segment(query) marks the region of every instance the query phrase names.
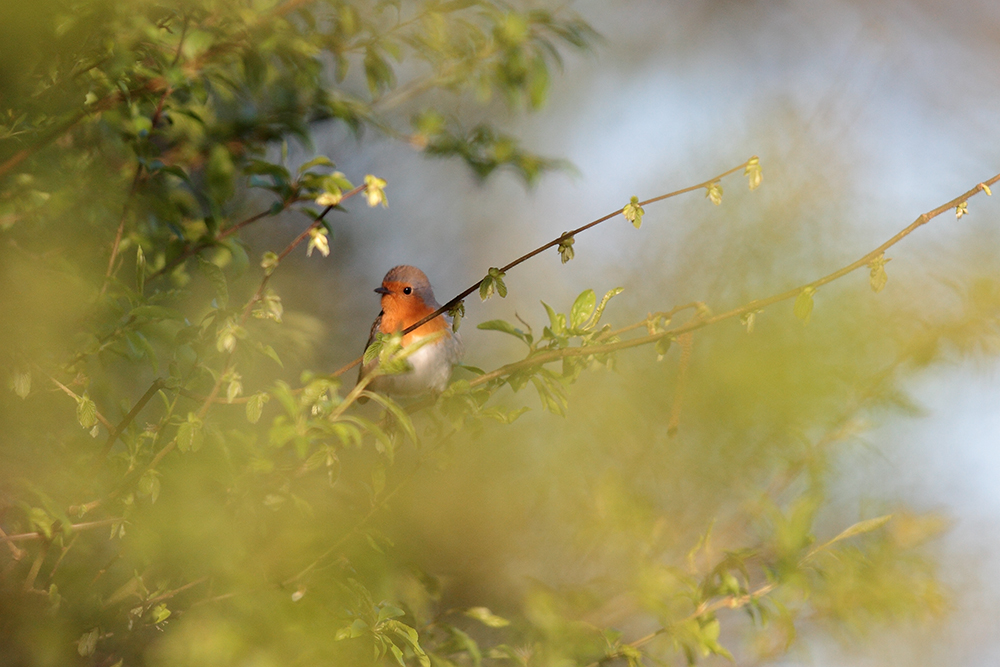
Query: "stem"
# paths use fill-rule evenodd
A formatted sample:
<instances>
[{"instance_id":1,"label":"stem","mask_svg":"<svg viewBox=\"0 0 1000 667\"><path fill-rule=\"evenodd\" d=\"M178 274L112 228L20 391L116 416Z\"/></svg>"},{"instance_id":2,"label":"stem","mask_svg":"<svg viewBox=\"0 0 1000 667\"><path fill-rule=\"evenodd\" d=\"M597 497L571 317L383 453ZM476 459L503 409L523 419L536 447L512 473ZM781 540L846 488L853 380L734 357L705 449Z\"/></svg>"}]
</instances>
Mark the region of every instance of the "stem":
<instances>
[{"instance_id":1,"label":"stem","mask_svg":"<svg viewBox=\"0 0 1000 667\"><path fill-rule=\"evenodd\" d=\"M141 162L137 163L130 188L122 209L120 220L112 246L108 264L103 282L99 293L98 298L102 297L105 293L113 273L127 217L129 206L136 193L143 171L143 167Z\"/></svg>"},{"instance_id":2,"label":"stem","mask_svg":"<svg viewBox=\"0 0 1000 667\"><path fill-rule=\"evenodd\" d=\"M161 378L157 378L119 424L113 428L99 458L105 458L117 439L131 423L152 397L164 386L164 382Z\"/></svg>"},{"instance_id":3,"label":"stem","mask_svg":"<svg viewBox=\"0 0 1000 667\"><path fill-rule=\"evenodd\" d=\"M563 241L617 216L623 213L624 207L601 217L571 231L566 232L549 242L525 254L504 266L499 270L504 273L548 249L558 245ZM448 311L479 288L484 279L480 279L433 312L402 331L403 336ZM749 160L701 183L684 188L640 202L640 207L706 187L739 170L744 168L749 164ZM361 362L361 356L332 374L338 376L349 370Z\"/></svg>"},{"instance_id":4,"label":"stem","mask_svg":"<svg viewBox=\"0 0 1000 667\"><path fill-rule=\"evenodd\" d=\"M308 236L311 231L319 226L325 217L334 207L334 204L325 208L312 222L309 226L292 241L278 256L278 262L282 260L289 254ZM241 324L245 323L251 313L253 305L260 300L269 281L271 274L267 273L263 278L256 292L246 305L240 319ZM343 195L341 201L345 200L356 195L362 191L366 190L367 186L363 184L357 186Z\"/></svg>"},{"instance_id":5,"label":"stem","mask_svg":"<svg viewBox=\"0 0 1000 667\"><path fill-rule=\"evenodd\" d=\"M805 288L816 288L834 281L868 264L924 224L971 198L982 190L984 186L990 186L1000 181L1000 173L950 201L921 215L909 225L881 245L850 264L811 282L803 284L784 292L763 299L751 301L727 312L705 317L697 317L675 328L641 337L607 344L567 348L544 352L504 366L476 378L470 382L470 386L476 386L529 366L548 363L567 357L602 354L649 344L666 337L676 338L686 333L750 312L763 309L776 303L796 298ZM638 328L645 325L645 320L621 330Z\"/></svg>"},{"instance_id":6,"label":"stem","mask_svg":"<svg viewBox=\"0 0 1000 667\"><path fill-rule=\"evenodd\" d=\"M11 535L6 535L0 536L0 541L10 542L33 541L45 539L45 535L40 532L30 532ZM68 526L75 531L81 531L112 524L123 519L118 517L94 521L75 524Z\"/></svg>"}]
</instances>

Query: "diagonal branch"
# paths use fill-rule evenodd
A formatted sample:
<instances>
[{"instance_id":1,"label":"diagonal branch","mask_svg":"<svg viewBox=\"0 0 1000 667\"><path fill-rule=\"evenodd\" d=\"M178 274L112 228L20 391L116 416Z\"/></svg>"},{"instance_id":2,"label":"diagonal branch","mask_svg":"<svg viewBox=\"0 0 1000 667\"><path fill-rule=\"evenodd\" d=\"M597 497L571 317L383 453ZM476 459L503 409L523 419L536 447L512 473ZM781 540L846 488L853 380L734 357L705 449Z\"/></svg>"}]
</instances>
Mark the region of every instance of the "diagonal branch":
<instances>
[{"instance_id":1,"label":"diagonal branch","mask_svg":"<svg viewBox=\"0 0 1000 667\"><path fill-rule=\"evenodd\" d=\"M114 427L109 434L108 439L98 459L105 458L117 439L131 423L148 402L165 384L161 378L157 378L119 424Z\"/></svg>"},{"instance_id":2,"label":"diagonal branch","mask_svg":"<svg viewBox=\"0 0 1000 667\"><path fill-rule=\"evenodd\" d=\"M574 236L624 213L624 207L601 217L571 231L566 232L549 242L521 256L499 269L502 274L513 268L550 248L554 247ZM710 186L725 177L747 167L752 159L703 182L637 203L640 207ZM435 311L402 331L405 335L442 314L447 312L475 291L482 285L483 279L481 279L451 299ZM334 372L332 376L338 376L346 372L361 362L360 357Z\"/></svg>"},{"instance_id":3,"label":"diagonal branch","mask_svg":"<svg viewBox=\"0 0 1000 667\"><path fill-rule=\"evenodd\" d=\"M543 364L569 357L586 356L608 353L649 344L665 338L676 338L686 333L785 301L798 297L806 288L814 289L834 281L860 268L865 267L891 247L933 219L965 202L975 195L1000 181L1000 173L948 202L919 216L913 222L876 248L870 251L857 260L820 278L767 298L752 301L726 312L715 315L694 318L678 327L636 338L605 344L559 349L539 353L522 360L508 364L476 378L470 382L470 386L476 386L530 366ZM624 328L623 330L638 328L645 322Z\"/></svg>"}]
</instances>

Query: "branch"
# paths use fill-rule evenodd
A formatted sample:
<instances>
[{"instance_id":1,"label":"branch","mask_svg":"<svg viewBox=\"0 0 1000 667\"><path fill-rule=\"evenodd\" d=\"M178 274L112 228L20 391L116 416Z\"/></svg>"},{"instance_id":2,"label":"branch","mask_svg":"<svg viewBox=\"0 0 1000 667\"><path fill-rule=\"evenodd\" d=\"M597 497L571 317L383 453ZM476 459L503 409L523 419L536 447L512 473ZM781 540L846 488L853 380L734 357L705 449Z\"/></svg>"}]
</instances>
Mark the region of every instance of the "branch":
<instances>
[{"instance_id":1,"label":"branch","mask_svg":"<svg viewBox=\"0 0 1000 667\"><path fill-rule=\"evenodd\" d=\"M599 224L616 217L624 212L623 208L610 213L562 235L522 256L499 269L501 273L505 273L509 270L548 249L557 246L562 242ZM402 331L404 335L416 329L451 309L472 293L479 289L484 279L480 279L433 312ZM699 184L691 186L649 199L638 203L639 206L644 206L709 186L727 176L747 167L751 160L741 164ZM339 376L360 363L362 359L359 357L333 373L333 376Z\"/></svg>"},{"instance_id":2,"label":"branch","mask_svg":"<svg viewBox=\"0 0 1000 667\"><path fill-rule=\"evenodd\" d=\"M278 256L279 263L298 246L301 242L307 238L312 230L319 227L328 213L333 209L335 205L329 205L313 220L311 224L284 249ZM239 322L243 325L249 317L253 306L262 296L271 276L271 272L266 272L257 290L245 307ZM367 185L362 184L343 194L341 202L367 189Z\"/></svg>"},{"instance_id":3,"label":"branch","mask_svg":"<svg viewBox=\"0 0 1000 667\"><path fill-rule=\"evenodd\" d=\"M86 530L112 524L124 520L120 517L115 518L111 518L94 521L75 524L71 524L69 528L76 531ZM25 533L10 535L4 535L0 536L0 541L9 542L32 541L45 539L44 533L38 532Z\"/></svg>"},{"instance_id":4,"label":"branch","mask_svg":"<svg viewBox=\"0 0 1000 667\"><path fill-rule=\"evenodd\" d=\"M670 633L674 627L697 619L707 614L711 614L722 609L739 609L772 592L778 587L780 582L772 581L753 590L738 594L730 594L712 601L711 598L703 600L690 614L672 623L665 625L650 633L625 645L633 649L637 649L647 644L659 636ZM875 530L885 524L892 517L884 516L857 523L848 527L833 538L811 549L799 559L797 567L802 568L818 554L828 550L835 544L845 539ZM626 656L628 652L618 649L591 663L586 667L598 667L603 664Z\"/></svg>"},{"instance_id":5,"label":"branch","mask_svg":"<svg viewBox=\"0 0 1000 667\"><path fill-rule=\"evenodd\" d=\"M65 385L46 373L39 366L39 370L44 374L60 389L79 403L81 398ZM103 425L110 431L112 431L113 427L110 421L105 418L96 407L95 403L95 415L98 420Z\"/></svg>"},{"instance_id":6,"label":"branch","mask_svg":"<svg viewBox=\"0 0 1000 667\"><path fill-rule=\"evenodd\" d=\"M164 386L164 382L161 378L157 378L119 424L112 429L99 458L104 458L108 453L118 438L131 423L152 397Z\"/></svg>"},{"instance_id":7,"label":"branch","mask_svg":"<svg viewBox=\"0 0 1000 667\"><path fill-rule=\"evenodd\" d=\"M127 216L129 207L137 191L143 172L143 164L141 161L137 163L134 175L127 195L122 210L119 223L113 243L107 268L98 297L102 297L106 291L114 270L114 266L117 258Z\"/></svg>"},{"instance_id":8,"label":"branch","mask_svg":"<svg viewBox=\"0 0 1000 667\"><path fill-rule=\"evenodd\" d=\"M169 272L187 259L247 226L272 214L270 208L251 216L219 232L216 236L209 240L203 240L187 246L179 255L166 262L164 266L150 275L146 281L151 281ZM287 204L281 210L287 210Z\"/></svg>"},{"instance_id":9,"label":"branch","mask_svg":"<svg viewBox=\"0 0 1000 667\"><path fill-rule=\"evenodd\" d=\"M569 357L597 355L649 344L665 338L676 338L686 333L747 313L763 309L776 303L798 297L801 292L808 288L814 289L834 281L856 270L865 266L917 229L943 213L956 207L990 186L1000 181L1000 173L988 180L978 184L963 194L944 204L921 215L909 225L881 245L867 253L857 260L818 279L764 299L754 300L727 312L705 317L697 317L675 328L645 336L608 344L566 348L544 352L506 365L472 380L469 385L476 386L526 367L547 363ZM645 321L631 325L620 330L624 331L642 327Z\"/></svg>"}]
</instances>

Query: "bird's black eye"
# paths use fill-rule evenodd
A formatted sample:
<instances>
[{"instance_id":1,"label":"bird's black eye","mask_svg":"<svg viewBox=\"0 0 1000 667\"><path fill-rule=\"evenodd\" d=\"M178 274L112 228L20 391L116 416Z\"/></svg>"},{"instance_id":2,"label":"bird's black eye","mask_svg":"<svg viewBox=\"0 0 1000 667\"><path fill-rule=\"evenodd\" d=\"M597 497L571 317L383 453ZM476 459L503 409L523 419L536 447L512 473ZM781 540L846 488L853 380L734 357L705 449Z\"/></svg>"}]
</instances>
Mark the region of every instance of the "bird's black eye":
<instances>
[{"instance_id":1,"label":"bird's black eye","mask_svg":"<svg viewBox=\"0 0 1000 667\"><path fill-rule=\"evenodd\" d=\"M405 288L404 286L403 293L407 295L408 295L412 293L412 289L410 286L406 286Z\"/></svg>"}]
</instances>

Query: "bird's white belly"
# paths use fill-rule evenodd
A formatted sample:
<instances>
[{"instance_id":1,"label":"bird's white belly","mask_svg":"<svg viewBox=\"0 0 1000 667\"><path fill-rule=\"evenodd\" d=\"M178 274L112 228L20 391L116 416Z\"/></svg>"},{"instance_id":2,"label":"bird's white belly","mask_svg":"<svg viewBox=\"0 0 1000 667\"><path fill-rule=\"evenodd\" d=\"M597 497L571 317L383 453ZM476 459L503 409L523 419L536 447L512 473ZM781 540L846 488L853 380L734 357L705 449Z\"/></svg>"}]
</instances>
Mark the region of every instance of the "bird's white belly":
<instances>
[{"instance_id":1,"label":"bird's white belly","mask_svg":"<svg viewBox=\"0 0 1000 667\"><path fill-rule=\"evenodd\" d=\"M407 357L407 362L412 366L412 370L400 374L380 376L373 381L372 388L378 391L392 394L409 395L427 392L441 392L446 388L451 374L453 364L458 361L461 351L461 343L454 334L439 342L432 342L420 347Z\"/></svg>"}]
</instances>

